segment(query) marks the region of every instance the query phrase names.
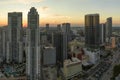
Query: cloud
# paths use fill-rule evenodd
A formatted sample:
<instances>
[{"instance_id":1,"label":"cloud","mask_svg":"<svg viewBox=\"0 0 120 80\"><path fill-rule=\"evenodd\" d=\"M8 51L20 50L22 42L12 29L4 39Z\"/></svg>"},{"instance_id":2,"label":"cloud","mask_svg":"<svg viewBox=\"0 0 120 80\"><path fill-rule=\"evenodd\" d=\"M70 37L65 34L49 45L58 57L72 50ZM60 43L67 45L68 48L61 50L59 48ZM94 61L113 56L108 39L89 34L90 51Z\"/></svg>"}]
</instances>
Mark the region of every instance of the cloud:
<instances>
[{"instance_id":1,"label":"cloud","mask_svg":"<svg viewBox=\"0 0 120 80\"><path fill-rule=\"evenodd\" d=\"M49 7L45 6L41 8L43 8L43 10L49 9L47 8Z\"/></svg>"},{"instance_id":2,"label":"cloud","mask_svg":"<svg viewBox=\"0 0 120 80\"><path fill-rule=\"evenodd\" d=\"M47 11L51 9L47 6L43 6L42 8L41 6L39 10L42 11Z\"/></svg>"},{"instance_id":3,"label":"cloud","mask_svg":"<svg viewBox=\"0 0 120 80\"><path fill-rule=\"evenodd\" d=\"M67 22L71 22L72 17L63 15L55 14L50 14L46 16L41 18L42 19L41 23L49 23L50 22L52 24L57 24Z\"/></svg>"},{"instance_id":4,"label":"cloud","mask_svg":"<svg viewBox=\"0 0 120 80\"><path fill-rule=\"evenodd\" d=\"M25 4L36 3L42 2L44 0L16 0L17 2Z\"/></svg>"},{"instance_id":5,"label":"cloud","mask_svg":"<svg viewBox=\"0 0 120 80\"><path fill-rule=\"evenodd\" d=\"M68 20L72 19L72 17L64 15L56 14L50 13L52 14L44 13L46 14L42 13L44 14L40 14L42 18L50 19L59 20L59 19L62 20Z\"/></svg>"},{"instance_id":6,"label":"cloud","mask_svg":"<svg viewBox=\"0 0 120 80\"><path fill-rule=\"evenodd\" d=\"M0 0L0 4L14 4L18 3L25 4L38 3L43 1L45 0L2 0L1 2Z\"/></svg>"},{"instance_id":7,"label":"cloud","mask_svg":"<svg viewBox=\"0 0 120 80\"><path fill-rule=\"evenodd\" d=\"M58 15L60 14L56 14L52 15L52 18L56 18L67 19L71 19L73 17L68 16Z\"/></svg>"}]
</instances>

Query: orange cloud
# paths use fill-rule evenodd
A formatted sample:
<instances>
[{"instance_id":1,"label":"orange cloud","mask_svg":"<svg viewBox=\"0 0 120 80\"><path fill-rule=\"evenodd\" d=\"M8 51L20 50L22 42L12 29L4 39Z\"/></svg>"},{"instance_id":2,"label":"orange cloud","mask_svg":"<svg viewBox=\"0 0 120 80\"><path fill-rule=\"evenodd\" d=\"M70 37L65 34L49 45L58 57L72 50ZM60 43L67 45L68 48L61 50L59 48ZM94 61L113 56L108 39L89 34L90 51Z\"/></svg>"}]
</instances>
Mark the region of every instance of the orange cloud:
<instances>
[{"instance_id":1,"label":"orange cloud","mask_svg":"<svg viewBox=\"0 0 120 80\"><path fill-rule=\"evenodd\" d=\"M46 6L42 7L42 10L44 11L50 9Z\"/></svg>"},{"instance_id":2,"label":"orange cloud","mask_svg":"<svg viewBox=\"0 0 120 80\"><path fill-rule=\"evenodd\" d=\"M66 22L70 22L71 24L72 20L71 22L72 18L73 17L67 16L56 14L50 14L45 17L39 17L41 18L40 23L40 25L45 25L43 24L49 23L53 25L54 24L55 25L56 24L60 24Z\"/></svg>"},{"instance_id":3,"label":"orange cloud","mask_svg":"<svg viewBox=\"0 0 120 80\"><path fill-rule=\"evenodd\" d=\"M45 12L51 9L47 6L42 6L44 7L41 7L37 10L41 12Z\"/></svg>"}]
</instances>

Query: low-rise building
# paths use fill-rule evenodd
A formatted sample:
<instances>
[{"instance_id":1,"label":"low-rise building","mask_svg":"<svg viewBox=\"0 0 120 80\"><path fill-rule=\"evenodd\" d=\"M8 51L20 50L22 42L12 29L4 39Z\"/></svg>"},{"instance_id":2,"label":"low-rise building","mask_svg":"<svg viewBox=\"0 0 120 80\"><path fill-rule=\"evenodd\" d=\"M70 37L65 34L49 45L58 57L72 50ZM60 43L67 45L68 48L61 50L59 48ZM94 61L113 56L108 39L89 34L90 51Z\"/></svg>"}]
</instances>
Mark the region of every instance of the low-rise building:
<instances>
[{"instance_id":1,"label":"low-rise building","mask_svg":"<svg viewBox=\"0 0 120 80\"><path fill-rule=\"evenodd\" d=\"M75 57L81 60L82 60L82 56L84 53L83 48L82 50L84 43L82 43L76 40L74 40L69 43L70 50L72 57Z\"/></svg>"},{"instance_id":2,"label":"low-rise building","mask_svg":"<svg viewBox=\"0 0 120 80\"><path fill-rule=\"evenodd\" d=\"M64 63L63 72L66 79L67 80L81 74L82 70L82 65L80 60L76 58L72 58L71 60L69 59L64 61Z\"/></svg>"},{"instance_id":3,"label":"low-rise building","mask_svg":"<svg viewBox=\"0 0 120 80\"><path fill-rule=\"evenodd\" d=\"M43 80L57 80L57 68L54 66L50 67L44 67L43 70L43 74L42 72L43 76Z\"/></svg>"},{"instance_id":4,"label":"low-rise building","mask_svg":"<svg viewBox=\"0 0 120 80\"><path fill-rule=\"evenodd\" d=\"M84 48L84 50L85 54L89 56L89 61L91 64L95 64L99 62L100 58L100 50L96 49L90 49Z\"/></svg>"},{"instance_id":5,"label":"low-rise building","mask_svg":"<svg viewBox=\"0 0 120 80\"><path fill-rule=\"evenodd\" d=\"M56 63L56 49L53 47L44 47L43 52L43 64L44 66L55 65Z\"/></svg>"}]
</instances>

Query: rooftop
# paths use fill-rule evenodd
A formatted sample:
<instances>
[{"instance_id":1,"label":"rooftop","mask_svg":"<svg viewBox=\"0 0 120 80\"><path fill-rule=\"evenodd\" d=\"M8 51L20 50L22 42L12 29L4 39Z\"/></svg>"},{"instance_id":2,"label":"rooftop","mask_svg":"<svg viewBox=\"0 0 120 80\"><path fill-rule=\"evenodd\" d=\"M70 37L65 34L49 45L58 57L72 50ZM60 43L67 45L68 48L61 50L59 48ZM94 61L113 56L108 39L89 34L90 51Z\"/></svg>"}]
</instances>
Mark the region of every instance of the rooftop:
<instances>
[{"instance_id":1,"label":"rooftop","mask_svg":"<svg viewBox=\"0 0 120 80\"><path fill-rule=\"evenodd\" d=\"M80 62L82 61L76 58L72 57L71 61L70 59L64 61L64 63L66 66L73 65L78 63L82 63Z\"/></svg>"}]
</instances>

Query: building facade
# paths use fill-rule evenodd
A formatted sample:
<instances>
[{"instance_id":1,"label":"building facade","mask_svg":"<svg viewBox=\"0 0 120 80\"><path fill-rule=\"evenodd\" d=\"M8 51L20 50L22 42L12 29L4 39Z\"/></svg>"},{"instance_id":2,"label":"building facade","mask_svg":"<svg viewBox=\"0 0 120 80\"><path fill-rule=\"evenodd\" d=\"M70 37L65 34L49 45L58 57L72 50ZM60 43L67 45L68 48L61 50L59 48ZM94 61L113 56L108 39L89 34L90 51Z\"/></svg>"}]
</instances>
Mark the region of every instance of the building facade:
<instances>
[{"instance_id":1,"label":"building facade","mask_svg":"<svg viewBox=\"0 0 120 80\"><path fill-rule=\"evenodd\" d=\"M41 57L40 59L40 34L39 29L40 31L39 26L39 15L37 11L33 6L28 13L28 21L27 36L27 40L26 47L27 59L26 57L27 61L26 70L27 76L29 80L40 80L40 65L41 67L40 63L41 59L40 61Z\"/></svg>"},{"instance_id":2,"label":"building facade","mask_svg":"<svg viewBox=\"0 0 120 80\"><path fill-rule=\"evenodd\" d=\"M82 64L81 60L80 60L76 58L72 58L72 60L68 59L64 61L63 73L65 78L65 80L68 80L73 78L81 74L82 72Z\"/></svg>"},{"instance_id":3,"label":"building facade","mask_svg":"<svg viewBox=\"0 0 120 80\"><path fill-rule=\"evenodd\" d=\"M112 17L110 17L106 19L106 38L109 43L110 38L112 35Z\"/></svg>"},{"instance_id":4,"label":"building facade","mask_svg":"<svg viewBox=\"0 0 120 80\"><path fill-rule=\"evenodd\" d=\"M67 59L68 46L68 42L71 40L70 37L70 31L71 31L70 27L70 23L63 23L62 26L63 38L63 60Z\"/></svg>"},{"instance_id":5,"label":"building facade","mask_svg":"<svg viewBox=\"0 0 120 80\"><path fill-rule=\"evenodd\" d=\"M51 66L54 65L52 66L56 65L56 49L54 47L50 46L47 46L43 48L43 65L46 66Z\"/></svg>"},{"instance_id":6,"label":"building facade","mask_svg":"<svg viewBox=\"0 0 120 80\"><path fill-rule=\"evenodd\" d=\"M85 45L88 47L93 47L93 48L97 47L100 43L99 38L100 38L99 33L100 33L99 26L99 14L87 14L89 15L85 15Z\"/></svg>"},{"instance_id":7,"label":"building facade","mask_svg":"<svg viewBox=\"0 0 120 80\"><path fill-rule=\"evenodd\" d=\"M60 32L58 32L54 34L54 41L53 45L56 49L56 60L57 64L60 64L58 65L63 66L63 60L64 62L63 55L63 34Z\"/></svg>"},{"instance_id":8,"label":"building facade","mask_svg":"<svg viewBox=\"0 0 120 80\"><path fill-rule=\"evenodd\" d=\"M3 28L0 28L0 62L2 62L3 58Z\"/></svg>"},{"instance_id":9,"label":"building facade","mask_svg":"<svg viewBox=\"0 0 120 80\"><path fill-rule=\"evenodd\" d=\"M105 43L106 38L105 34L106 36L106 25L104 24L100 24L100 43L103 44Z\"/></svg>"},{"instance_id":10,"label":"building facade","mask_svg":"<svg viewBox=\"0 0 120 80\"><path fill-rule=\"evenodd\" d=\"M7 33L7 27L6 26L2 27L0 29L0 62L3 62L1 61L6 62L6 57L7 59L6 55L7 57L7 49L6 51L7 47L7 42L8 38Z\"/></svg>"},{"instance_id":11,"label":"building facade","mask_svg":"<svg viewBox=\"0 0 120 80\"><path fill-rule=\"evenodd\" d=\"M16 62L20 62L18 63L22 62L22 57L23 49L22 45L23 47L22 40L22 12L11 12L13 13L8 13L8 30L7 28L8 31L7 36L8 34L7 48L7 62L12 62L10 61Z\"/></svg>"}]
</instances>

